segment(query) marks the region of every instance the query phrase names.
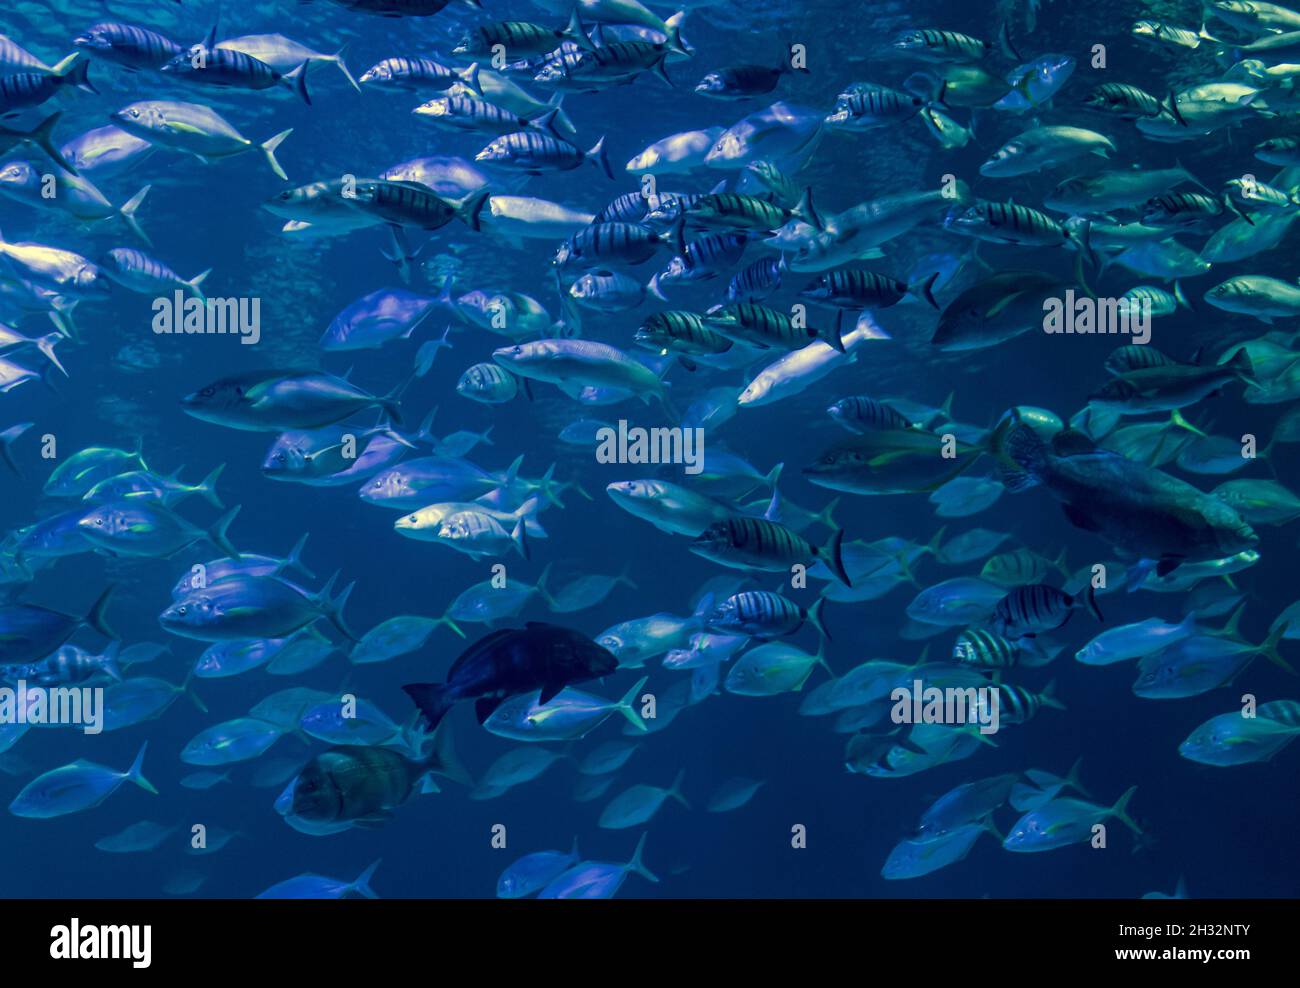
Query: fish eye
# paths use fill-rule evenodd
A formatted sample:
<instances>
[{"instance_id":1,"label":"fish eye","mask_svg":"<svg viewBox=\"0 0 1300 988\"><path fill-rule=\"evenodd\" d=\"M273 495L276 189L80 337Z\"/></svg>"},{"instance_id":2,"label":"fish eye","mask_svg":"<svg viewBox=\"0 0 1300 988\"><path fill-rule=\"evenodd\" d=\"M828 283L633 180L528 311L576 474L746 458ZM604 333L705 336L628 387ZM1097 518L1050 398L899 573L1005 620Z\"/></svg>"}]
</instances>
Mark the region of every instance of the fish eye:
<instances>
[{"instance_id":1,"label":"fish eye","mask_svg":"<svg viewBox=\"0 0 1300 988\"><path fill-rule=\"evenodd\" d=\"M186 605L182 605L177 608L177 615L184 616L188 612L188 608Z\"/></svg>"},{"instance_id":2,"label":"fish eye","mask_svg":"<svg viewBox=\"0 0 1300 988\"><path fill-rule=\"evenodd\" d=\"M201 397L212 397L215 393L215 389L209 386L202 389L199 393Z\"/></svg>"}]
</instances>

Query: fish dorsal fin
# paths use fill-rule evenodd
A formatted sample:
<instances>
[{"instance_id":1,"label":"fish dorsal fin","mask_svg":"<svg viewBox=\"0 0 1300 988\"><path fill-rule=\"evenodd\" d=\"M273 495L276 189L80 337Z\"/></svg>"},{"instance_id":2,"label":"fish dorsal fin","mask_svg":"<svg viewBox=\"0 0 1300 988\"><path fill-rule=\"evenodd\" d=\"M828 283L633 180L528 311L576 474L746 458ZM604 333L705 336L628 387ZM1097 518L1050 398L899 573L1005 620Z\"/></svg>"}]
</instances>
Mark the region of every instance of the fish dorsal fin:
<instances>
[{"instance_id":1,"label":"fish dorsal fin","mask_svg":"<svg viewBox=\"0 0 1300 988\"><path fill-rule=\"evenodd\" d=\"M1053 451L1057 456L1064 457L1088 454L1096 451L1096 447L1092 440L1085 434L1078 430L1068 428L1055 434L1052 440Z\"/></svg>"}]
</instances>

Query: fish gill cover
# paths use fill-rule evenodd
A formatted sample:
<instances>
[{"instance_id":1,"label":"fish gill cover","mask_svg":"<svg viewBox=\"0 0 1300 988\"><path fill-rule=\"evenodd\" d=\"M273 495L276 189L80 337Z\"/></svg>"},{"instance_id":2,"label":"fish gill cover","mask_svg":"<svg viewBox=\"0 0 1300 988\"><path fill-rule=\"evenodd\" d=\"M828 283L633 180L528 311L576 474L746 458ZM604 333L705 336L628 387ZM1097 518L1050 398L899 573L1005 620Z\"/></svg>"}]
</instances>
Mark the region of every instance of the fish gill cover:
<instances>
[{"instance_id":1,"label":"fish gill cover","mask_svg":"<svg viewBox=\"0 0 1300 988\"><path fill-rule=\"evenodd\" d=\"M1298 695L1295 671L1300 354L1295 221L1300 215L1300 12L1261 3L737 3L732 0L346 0L160 3L11 0L0 15L0 752L6 895L152 897L1089 897L1294 895Z\"/></svg>"}]
</instances>

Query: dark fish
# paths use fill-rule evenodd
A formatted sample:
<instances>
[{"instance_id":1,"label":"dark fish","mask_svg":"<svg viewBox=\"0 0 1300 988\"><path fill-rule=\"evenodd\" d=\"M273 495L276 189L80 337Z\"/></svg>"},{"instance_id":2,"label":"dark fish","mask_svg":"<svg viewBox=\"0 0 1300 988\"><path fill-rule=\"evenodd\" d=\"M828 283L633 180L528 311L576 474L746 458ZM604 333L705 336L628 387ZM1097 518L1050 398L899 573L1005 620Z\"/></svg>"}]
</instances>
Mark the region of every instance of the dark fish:
<instances>
[{"instance_id":1,"label":"dark fish","mask_svg":"<svg viewBox=\"0 0 1300 988\"><path fill-rule=\"evenodd\" d=\"M618 660L612 653L580 633L560 626L530 621L523 630L502 629L485 636L461 654L450 668L445 683L406 684L403 688L424 715L431 726L436 726L455 703L468 699L476 700L475 711L480 724L485 721L505 698L540 689L539 704L545 704L566 686L611 674L618 668Z\"/></svg>"},{"instance_id":2,"label":"dark fish","mask_svg":"<svg viewBox=\"0 0 1300 988\"><path fill-rule=\"evenodd\" d=\"M413 759L395 749L372 746L337 746L320 753L305 765L276 801L275 808L283 816L306 824L307 832L331 832L353 826L379 826L391 819L396 808L406 802L416 792L435 792L438 788L431 778L435 773L467 784L469 779L451 747L449 732L441 731L434 734L434 749L427 757Z\"/></svg>"},{"instance_id":3,"label":"dark fish","mask_svg":"<svg viewBox=\"0 0 1300 988\"><path fill-rule=\"evenodd\" d=\"M1232 506L1158 469L1095 446L1084 434L1068 429L1055 434L1049 447L1028 424L1017 423L1008 431L1003 449L1011 467L1003 470L1012 489L1024 479L1044 485L1060 502L1073 525L1100 535L1118 551L1158 561L1157 574L1163 576L1187 561L1220 559L1259 545L1259 537Z\"/></svg>"}]
</instances>

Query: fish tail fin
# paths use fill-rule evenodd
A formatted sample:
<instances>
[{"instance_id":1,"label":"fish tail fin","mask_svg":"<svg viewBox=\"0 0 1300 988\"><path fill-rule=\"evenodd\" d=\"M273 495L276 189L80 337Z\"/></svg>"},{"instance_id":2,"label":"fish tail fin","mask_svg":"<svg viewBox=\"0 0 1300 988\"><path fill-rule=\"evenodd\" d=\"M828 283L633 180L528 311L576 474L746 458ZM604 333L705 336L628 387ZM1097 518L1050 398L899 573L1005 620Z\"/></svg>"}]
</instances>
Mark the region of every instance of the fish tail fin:
<instances>
[{"instance_id":1,"label":"fish tail fin","mask_svg":"<svg viewBox=\"0 0 1300 988\"><path fill-rule=\"evenodd\" d=\"M1086 797L1090 798L1090 794L1081 782L1079 778L1083 759L1081 755L1071 766L1064 781L1065 785L1073 788L1078 792Z\"/></svg>"},{"instance_id":2,"label":"fish tail fin","mask_svg":"<svg viewBox=\"0 0 1300 988\"><path fill-rule=\"evenodd\" d=\"M464 84L480 99L486 99L480 80L481 67L476 60L463 70L459 70L457 74Z\"/></svg>"},{"instance_id":3,"label":"fish tail fin","mask_svg":"<svg viewBox=\"0 0 1300 988\"><path fill-rule=\"evenodd\" d=\"M820 551L820 555L837 579L847 587L851 588L852 584L843 562L842 551L843 529L835 529L826 545Z\"/></svg>"},{"instance_id":4,"label":"fish tail fin","mask_svg":"<svg viewBox=\"0 0 1300 988\"><path fill-rule=\"evenodd\" d=\"M1229 368L1234 371L1238 378L1248 385L1259 386L1255 376L1253 364L1245 347L1240 348L1228 364Z\"/></svg>"},{"instance_id":5,"label":"fish tail fin","mask_svg":"<svg viewBox=\"0 0 1300 988\"><path fill-rule=\"evenodd\" d=\"M825 624L822 616L822 612L825 602L825 597L820 597L807 611L807 617L809 621L820 636L827 641L833 640Z\"/></svg>"},{"instance_id":6,"label":"fish tail fin","mask_svg":"<svg viewBox=\"0 0 1300 988\"><path fill-rule=\"evenodd\" d=\"M933 293L933 287L940 276L941 272L935 272L919 283L908 287L908 291L915 293L919 291L921 297L927 302L936 310L941 309Z\"/></svg>"},{"instance_id":7,"label":"fish tail fin","mask_svg":"<svg viewBox=\"0 0 1300 988\"><path fill-rule=\"evenodd\" d=\"M814 203L811 185L804 188L800 199L792 211L794 215L804 220L818 230L825 230L824 222L818 212Z\"/></svg>"},{"instance_id":8,"label":"fish tail fin","mask_svg":"<svg viewBox=\"0 0 1300 988\"><path fill-rule=\"evenodd\" d=\"M836 308L832 328L825 341L834 348L838 353L847 353L846 346L844 342L843 326L844 310L840 308Z\"/></svg>"},{"instance_id":9,"label":"fish tail fin","mask_svg":"<svg viewBox=\"0 0 1300 988\"><path fill-rule=\"evenodd\" d=\"M432 750L424 762L426 768L456 782L466 786L474 786L473 778L455 750L450 725L439 725L433 729L428 739L432 744Z\"/></svg>"},{"instance_id":10,"label":"fish tail fin","mask_svg":"<svg viewBox=\"0 0 1300 988\"><path fill-rule=\"evenodd\" d=\"M1096 598L1095 590L1091 581L1089 581L1084 590L1082 597L1083 604L1090 614L1100 623L1104 623L1105 620L1097 603Z\"/></svg>"},{"instance_id":11,"label":"fish tail fin","mask_svg":"<svg viewBox=\"0 0 1300 988\"><path fill-rule=\"evenodd\" d=\"M208 530L207 535L210 541L219 548L230 558L234 560L239 560L241 555L238 549L230 542L227 532L230 525L241 510L242 505L236 505L228 511Z\"/></svg>"},{"instance_id":12,"label":"fish tail fin","mask_svg":"<svg viewBox=\"0 0 1300 988\"><path fill-rule=\"evenodd\" d=\"M532 537L546 538L547 534L538 517L540 507L540 503L537 498L533 497L525 501L514 513L515 517L523 520Z\"/></svg>"},{"instance_id":13,"label":"fish tail fin","mask_svg":"<svg viewBox=\"0 0 1300 988\"><path fill-rule=\"evenodd\" d=\"M897 564L900 572L908 583L920 589L922 586L914 571L910 562L907 557L906 551L900 550L893 557ZM943 530L939 533L941 536Z\"/></svg>"},{"instance_id":14,"label":"fish tail fin","mask_svg":"<svg viewBox=\"0 0 1300 988\"><path fill-rule=\"evenodd\" d=\"M205 702L193 691L193 683L196 677L196 672L197 666L192 666L182 683L180 689L184 694L199 711L205 714L209 712Z\"/></svg>"},{"instance_id":15,"label":"fish tail fin","mask_svg":"<svg viewBox=\"0 0 1300 988\"><path fill-rule=\"evenodd\" d=\"M92 606L83 620L88 625L107 638L117 640L121 638L107 622L107 607L116 588L115 583L106 588Z\"/></svg>"},{"instance_id":16,"label":"fish tail fin","mask_svg":"<svg viewBox=\"0 0 1300 988\"><path fill-rule=\"evenodd\" d=\"M363 871L349 886L350 891L364 898L375 899L379 898L371 888L369 884L382 859L375 861L368 866Z\"/></svg>"},{"instance_id":17,"label":"fish tail fin","mask_svg":"<svg viewBox=\"0 0 1300 988\"><path fill-rule=\"evenodd\" d=\"M113 640L100 657L99 669L116 682L121 682L123 678L121 667L118 661L121 646L119 641Z\"/></svg>"},{"instance_id":18,"label":"fish tail fin","mask_svg":"<svg viewBox=\"0 0 1300 988\"><path fill-rule=\"evenodd\" d=\"M301 557L310 533L304 532L294 545L285 559L281 567L277 569L277 573L289 569L294 569L304 574L310 578L315 578L315 573L304 564Z\"/></svg>"},{"instance_id":19,"label":"fish tail fin","mask_svg":"<svg viewBox=\"0 0 1300 988\"><path fill-rule=\"evenodd\" d=\"M1179 409L1173 409L1170 414L1170 425L1183 429L1203 438L1209 438L1204 432L1186 420Z\"/></svg>"},{"instance_id":20,"label":"fish tail fin","mask_svg":"<svg viewBox=\"0 0 1300 988\"><path fill-rule=\"evenodd\" d=\"M0 433L0 456L13 472L21 478L22 474L12 453L12 444L36 423L30 422L14 425Z\"/></svg>"},{"instance_id":21,"label":"fish tail fin","mask_svg":"<svg viewBox=\"0 0 1300 988\"><path fill-rule=\"evenodd\" d=\"M1289 627L1289 622L1282 622L1272 629L1264 643L1260 644L1260 652L1271 662L1293 675L1297 675L1296 670L1279 653L1278 646Z\"/></svg>"},{"instance_id":22,"label":"fish tail fin","mask_svg":"<svg viewBox=\"0 0 1300 988\"><path fill-rule=\"evenodd\" d=\"M681 791L681 785L684 779L685 769L679 769L671 784L666 798L670 798L674 799L687 809L691 808Z\"/></svg>"},{"instance_id":23,"label":"fish tail fin","mask_svg":"<svg viewBox=\"0 0 1300 988\"><path fill-rule=\"evenodd\" d=\"M361 92L361 88L346 64L343 56L348 45L344 44L331 56L327 60L337 66L339 70L345 77L349 83L357 92Z\"/></svg>"},{"instance_id":24,"label":"fish tail fin","mask_svg":"<svg viewBox=\"0 0 1300 988\"><path fill-rule=\"evenodd\" d=\"M552 565L549 561L544 567L536 582L535 587L537 592L549 609L554 610L555 601L547 588L547 583L550 577Z\"/></svg>"},{"instance_id":25,"label":"fish tail fin","mask_svg":"<svg viewBox=\"0 0 1300 988\"><path fill-rule=\"evenodd\" d=\"M647 869L643 860L643 853L648 833L643 832L636 846L632 857L625 867L627 871L636 873L651 882L658 883L660 879Z\"/></svg>"},{"instance_id":26,"label":"fish tail fin","mask_svg":"<svg viewBox=\"0 0 1300 988\"><path fill-rule=\"evenodd\" d=\"M834 530L839 527L836 522L834 516L834 512L839 506L841 498L837 497L831 501L819 512L815 516L814 520L828 528ZM774 490L774 497L777 495Z\"/></svg>"},{"instance_id":27,"label":"fish tail fin","mask_svg":"<svg viewBox=\"0 0 1300 988\"><path fill-rule=\"evenodd\" d=\"M142 770L144 757L147 750L148 742L144 741L138 753L126 774L126 779L148 792L158 794L157 789L144 776Z\"/></svg>"},{"instance_id":28,"label":"fish tail fin","mask_svg":"<svg viewBox=\"0 0 1300 988\"><path fill-rule=\"evenodd\" d=\"M446 625L454 633L463 639L467 637L464 632L456 622L445 612L437 621L436 623Z\"/></svg>"},{"instance_id":29,"label":"fish tail fin","mask_svg":"<svg viewBox=\"0 0 1300 988\"><path fill-rule=\"evenodd\" d=\"M436 728L451 707L452 703L447 696L447 686L439 683L415 683L402 685L402 688L415 704L431 727Z\"/></svg>"},{"instance_id":30,"label":"fish tail fin","mask_svg":"<svg viewBox=\"0 0 1300 988\"><path fill-rule=\"evenodd\" d=\"M218 510L223 510L224 506L216 491L216 483L225 468L226 464L222 463L210 472L194 489L194 493L198 493Z\"/></svg>"},{"instance_id":31,"label":"fish tail fin","mask_svg":"<svg viewBox=\"0 0 1300 988\"><path fill-rule=\"evenodd\" d=\"M146 184L129 200L117 210L128 227L146 244L152 246L152 242L136 218L137 211L152 188L151 184Z\"/></svg>"},{"instance_id":32,"label":"fish tail fin","mask_svg":"<svg viewBox=\"0 0 1300 988\"><path fill-rule=\"evenodd\" d=\"M293 92L301 98L306 105L311 106L312 102L307 85L307 70L308 62L303 62L295 68L281 77Z\"/></svg>"},{"instance_id":33,"label":"fish tail fin","mask_svg":"<svg viewBox=\"0 0 1300 988\"><path fill-rule=\"evenodd\" d=\"M769 491L775 491L784 467L784 461L777 463L768 473L763 480L763 484Z\"/></svg>"},{"instance_id":34,"label":"fish tail fin","mask_svg":"<svg viewBox=\"0 0 1300 988\"><path fill-rule=\"evenodd\" d=\"M526 532L526 525L524 519L520 518L515 524L510 536L513 547L523 559L528 560L530 556Z\"/></svg>"},{"instance_id":35,"label":"fish tail fin","mask_svg":"<svg viewBox=\"0 0 1300 988\"><path fill-rule=\"evenodd\" d=\"M196 275L192 278L184 283L194 295L198 299L206 303L207 299L200 286L211 273L212 269L208 268Z\"/></svg>"},{"instance_id":36,"label":"fish tail fin","mask_svg":"<svg viewBox=\"0 0 1300 988\"><path fill-rule=\"evenodd\" d=\"M275 135L264 142L260 146L273 172L281 179L287 181L288 177L277 160L275 153L281 143L293 132L293 128L289 128Z\"/></svg>"},{"instance_id":37,"label":"fish tail fin","mask_svg":"<svg viewBox=\"0 0 1300 988\"><path fill-rule=\"evenodd\" d=\"M337 596L331 599L328 594L329 584L321 592L322 602L326 617L334 627L350 641L355 643L359 640L344 621L343 609L355 586L355 581L347 585ZM334 577L330 581L332 585Z\"/></svg>"},{"instance_id":38,"label":"fish tail fin","mask_svg":"<svg viewBox=\"0 0 1300 988\"><path fill-rule=\"evenodd\" d=\"M98 95L98 91L90 80L88 75L89 61L79 57L79 53L73 53L62 60L53 67L53 75L64 80L65 84L71 85L90 93Z\"/></svg>"},{"instance_id":39,"label":"fish tail fin","mask_svg":"<svg viewBox=\"0 0 1300 988\"><path fill-rule=\"evenodd\" d=\"M636 706L638 695L648 680L648 677L642 677L638 682L634 684L618 702L617 709L619 713L640 731L645 732L648 728L638 711Z\"/></svg>"},{"instance_id":40,"label":"fish tail fin","mask_svg":"<svg viewBox=\"0 0 1300 988\"><path fill-rule=\"evenodd\" d=\"M33 342L46 359L66 377L68 373L56 355L54 347L59 342L65 338L61 332L53 332L36 338Z\"/></svg>"},{"instance_id":41,"label":"fish tail fin","mask_svg":"<svg viewBox=\"0 0 1300 988\"><path fill-rule=\"evenodd\" d=\"M1128 814L1127 807L1132 797L1137 790L1137 786L1132 786L1122 794L1110 811L1110 815L1118 819L1140 837L1143 832Z\"/></svg>"},{"instance_id":42,"label":"fish tail fin","mask_svg":"<svg viewBox=\"0 0 1300 988\"><path fill-rule=\"evenodd\" d=\"M62 111L57 111L49 116L29 132L26 139L35 144L49 156L54 161L74 176L79 174L77 170L53 142L53 128L62 116Z\"/></svg>"},{"instance_id":43,"label":"fish tail fin","mask_svg":"<svg viewBox=\"0 0 1300 988\"><path fill-rule=\"evenodd\" d=\"M610 179L614 178L605 148L605 138L603 134L586 154L588 160L594 159L593 163Z\"/></svg>"},{"instance_id":44,"label":"fish tail fin","mask_svg":"<svg viewBox=\"0 0 1300 988\"><path fill-rule=\"evenodd\" d=\"M1065 710L1067 709L1063 702L1058 699L1056 692L1056 680L1052 679L1043 689L1038 696L1039 701L1043 706L1050 707L1054 709Z\"/></svg>"},{"instance_id":45,"label":"fish tail fin","mask_svg":"<svg viewBox=\"0 0 1300 988\"><path fill-rule=\"evenodd\" d=\"M491 197L489 191L478 191L468 196L462 200L454 207L456 215L473 231L478 232L481 228L481 214ZM447 331L450 332L450 324Z\"/></svg>"}]
</instances>

